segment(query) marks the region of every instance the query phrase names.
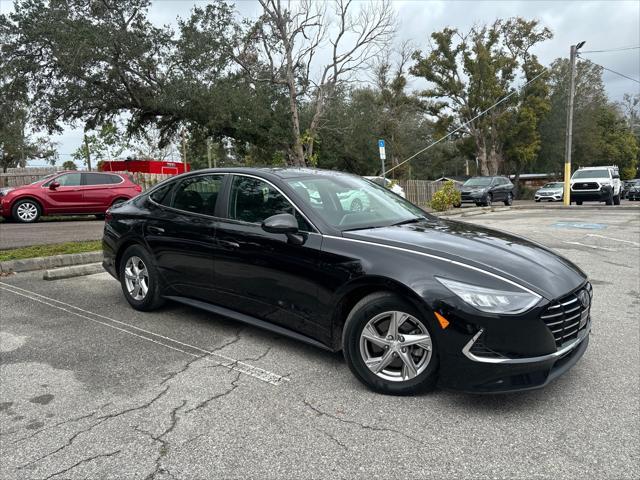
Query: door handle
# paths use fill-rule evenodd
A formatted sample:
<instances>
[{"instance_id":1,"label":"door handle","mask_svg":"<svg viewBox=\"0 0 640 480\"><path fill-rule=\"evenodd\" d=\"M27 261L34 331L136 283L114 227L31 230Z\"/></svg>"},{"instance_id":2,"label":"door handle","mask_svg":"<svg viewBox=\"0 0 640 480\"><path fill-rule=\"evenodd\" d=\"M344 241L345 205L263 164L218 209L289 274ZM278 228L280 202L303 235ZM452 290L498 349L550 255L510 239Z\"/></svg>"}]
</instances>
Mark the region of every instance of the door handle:
<instances>
[{"instance_id":1,"label":"door handle","mask_svg":"<svg viewBox=\"0 0 640 480\"><path fill-rule=\"evenodd\" d=\"M164 228L152 226L148 226L147 229L150 233L152 233L161 234L165 232Z\"/></svg>"}]
</instances>

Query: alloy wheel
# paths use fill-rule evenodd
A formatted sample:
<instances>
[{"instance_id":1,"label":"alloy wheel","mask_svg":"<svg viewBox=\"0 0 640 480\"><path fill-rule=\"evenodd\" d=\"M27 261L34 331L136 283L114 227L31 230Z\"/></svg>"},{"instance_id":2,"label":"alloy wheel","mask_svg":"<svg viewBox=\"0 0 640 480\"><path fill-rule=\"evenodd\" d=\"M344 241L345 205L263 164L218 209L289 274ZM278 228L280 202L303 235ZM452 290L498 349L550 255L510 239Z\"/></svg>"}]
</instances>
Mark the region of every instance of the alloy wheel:
<instances>
[{"instance_id":1,"label":"alloy wheel","mask_svg":"<svg viewBox=\"0 0 640 480\"><path fill-rule=\"evenodd\" d=\"M147 295L149 288L149 277L148 270L142 259L137 256L130 256L126 263L124 271L126 288L130 296L137 301L142 301Z\"/></svg>"},{"instance_id":2,"label":"alloy wheel","mask_svg":"<svg viewBox=\"0 0 640 480\"><path fill-rule=\"evenodd\" d=\"M38 214L38 207L34 204L30 202L26 202L19 204L16 210L16 215L24 222L32 222L37 218Z\"/></svg>"},{"instance_id":3,"label":"alloy wheel","mask_svg":"<svg viewBox=\"0 0 640 480\"><path fill-rule=\"evenodd\" d=\"M359 344L361 356L369 370L379 377L389 381L400 382L410 380L424 372L431 360L433 348L432 341L426 326L415 317L407 313L398 311L389 311L377 315L368 322L362 331Z\"/></svg>"}]
</instances>

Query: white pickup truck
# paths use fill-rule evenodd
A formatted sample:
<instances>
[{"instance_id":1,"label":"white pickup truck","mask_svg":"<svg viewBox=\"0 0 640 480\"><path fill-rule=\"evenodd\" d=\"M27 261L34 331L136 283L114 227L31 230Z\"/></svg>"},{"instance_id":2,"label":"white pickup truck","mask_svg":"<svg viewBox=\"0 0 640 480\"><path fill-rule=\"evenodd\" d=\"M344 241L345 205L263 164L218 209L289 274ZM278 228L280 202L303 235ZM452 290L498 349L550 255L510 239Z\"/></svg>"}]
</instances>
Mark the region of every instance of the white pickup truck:
<instances>
[{"instance_id":1,"label":"white pickup truck","mask_svg":"<svg viewBox=\"0 0 640 480\"><path fill-rule=\"evenodd\" d=\"M591 201L606 202L606 205L619 205L621 198L622 184L617 166L597 166L592 167L582 167L575 171L570 180L570 200L580 206L585 201Z\"/></svg>"}]
</instances>

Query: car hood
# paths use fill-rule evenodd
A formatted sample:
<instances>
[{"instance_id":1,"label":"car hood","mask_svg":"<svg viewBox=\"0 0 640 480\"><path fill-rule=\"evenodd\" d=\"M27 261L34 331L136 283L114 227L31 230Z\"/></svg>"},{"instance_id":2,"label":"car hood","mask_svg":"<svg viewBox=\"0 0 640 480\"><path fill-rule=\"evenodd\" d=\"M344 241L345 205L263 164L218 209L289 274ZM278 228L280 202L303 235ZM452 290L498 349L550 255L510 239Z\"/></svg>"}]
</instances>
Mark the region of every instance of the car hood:
<instances>
[{"instance_id":1,"label":"car hood","mask_svg":"<svg viewBox=\"0 0 640 480\"><path fill-rule=\"evenodd\" d=\"M386 227L344 232L344 237L353 239L383 244L438 256L473 266L503 277L522 285L549 299L556 298L580 286L587 278L585 273L573 263L543 246L526 239L500 231L460 222L439 219L434 221L428 220L413 224Z\"/></svg>"}]
</instances>

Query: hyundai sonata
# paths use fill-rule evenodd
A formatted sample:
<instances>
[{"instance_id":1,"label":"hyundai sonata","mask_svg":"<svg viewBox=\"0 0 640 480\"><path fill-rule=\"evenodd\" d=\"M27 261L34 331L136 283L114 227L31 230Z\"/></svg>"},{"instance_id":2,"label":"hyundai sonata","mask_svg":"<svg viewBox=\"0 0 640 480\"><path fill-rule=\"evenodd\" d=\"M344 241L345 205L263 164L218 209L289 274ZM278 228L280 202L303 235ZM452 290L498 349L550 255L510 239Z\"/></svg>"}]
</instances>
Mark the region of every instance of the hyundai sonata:
<instances>
[{"instance_id":1,"label":"hyundai sonata","mask_svg":"<svg viewBox=\"0 0 640 480\"><path fill-rule=\"evenodd\" d=\"M108 211L104 233L104 268L120 281L125 298L133 308L145 311L157 308L166 300L176 301L286 335L318 347L343 352L348 365L357 378L370 387L383 393L406 394L436 386L472 392L501 392L542 387L575 364L588 346L592 287L579 267L539 244L503 232L436 218L386 189L360 177L337 172L306 169L212 169L184 174L159 184L156 188ZM340 199L351 196L365 199L355 210Z\"/></svg>"}]
</instances>

